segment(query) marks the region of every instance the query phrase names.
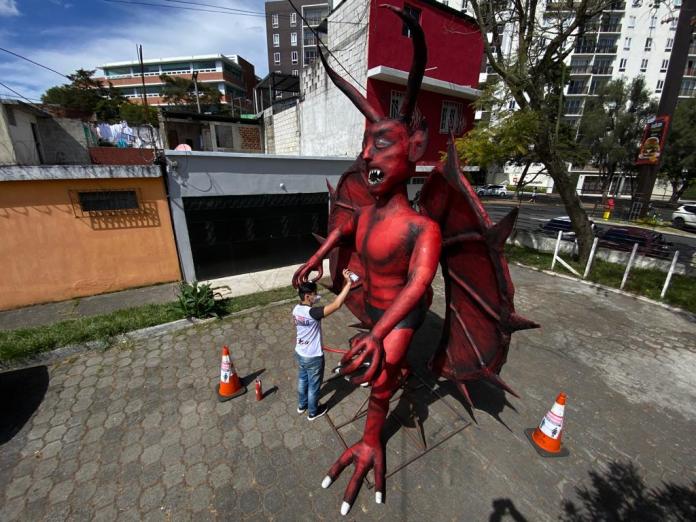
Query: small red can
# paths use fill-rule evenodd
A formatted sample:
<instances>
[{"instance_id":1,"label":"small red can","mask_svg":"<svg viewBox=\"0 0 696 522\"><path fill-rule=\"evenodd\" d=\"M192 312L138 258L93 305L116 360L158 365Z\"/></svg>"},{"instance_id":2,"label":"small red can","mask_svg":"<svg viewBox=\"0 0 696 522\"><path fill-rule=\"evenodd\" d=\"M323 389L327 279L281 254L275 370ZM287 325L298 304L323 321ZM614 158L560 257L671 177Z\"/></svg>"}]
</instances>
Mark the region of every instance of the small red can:
<instances>
[{"instance_id":1,"label":"small red can","mask_svg":"<svg viewBox=\"0 0 696 522\"><path fill-rule=\"evenodd\" d=\"M256 400L259 401L263 399L263 395L262 386L261 380L257 378L255 382L255 384Z\"/></svg>"}]
</instances>

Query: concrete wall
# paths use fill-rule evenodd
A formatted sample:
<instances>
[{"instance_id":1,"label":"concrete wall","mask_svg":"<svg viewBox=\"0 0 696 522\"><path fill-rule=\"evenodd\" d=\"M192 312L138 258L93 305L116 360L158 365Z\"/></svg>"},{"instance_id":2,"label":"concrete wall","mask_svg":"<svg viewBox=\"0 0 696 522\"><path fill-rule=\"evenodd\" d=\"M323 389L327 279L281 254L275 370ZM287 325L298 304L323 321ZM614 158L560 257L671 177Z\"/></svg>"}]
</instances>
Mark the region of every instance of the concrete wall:
<instances>
[{"instance_id":1,"label":"concrete wall","mask_svg":"<svg viewBox=\"0 0 696 522\"><path fill-rule=\"evenodd\" d=\"M301 90L305 101L301 104L300 125L300 150L303 155L316 156L326 155L356 157L361 149L365 121L364 117L340 90L335 87L328 77L321 63L317 60L313 65L303 69L301 77ZM329 64L342 76L354 84L364 96L363 86L367 86L367 28L369 24L369 3L365 0L347 0L328 17L330 30L327 44L344 67L348 70L355 80L351 79L333 58L329 58ZM355 24L355 19L361 19L361 24ZM361 85L355 85L356 80Z\"/></svg>"},{"instance_id":2,"label":"concrete wall","mask_svg":"<svg viewBox=\"0 0 696 522\"><path fill-rule=\"evenodd\" d=\"M263 114L264 126L266 134L266 152L269 154L277 154L300 155L300 105L295 104L284 107L279 110L275 107L266 109Z\"/></svg>"},{"instance_id":3,"label":"concrete wall","mask_svg":"<svg viewBox=\"0 0 696 522\"><path fill-rule=\"evenodd\" d=\"M12 144L7 113L6 112L6 105L0 103L0 165L12 165L16 164L16 158L14 148Z\"/></svg>"},{"instance_id":4,"label":"concrete wall","mask_svg":"<svg viewBox=\"0 0 696 522\"><path fill-rule=\"evenodd\" d=\"M3 239L0 251L0 310L115 291L181 279L170 217L162 177L151 178L99 179L67 179L32 181L0 181L0 235ZM125 214L123 210L100 216L83 212L76 197L77 191L111 190L134 189L138 192L141 208L137 213ZM0 180L12 179L8 176L0 176Z\"/></svg>"},{"instance_id":5,"label":"concrete wall","mask_svg":"<svg viewBox=\"0 0 696 522\"><path fill-rule=\"evenodd\" d=\"M198 151L245 152L259 153L264 151L260 125L234 123L230 122L196 121L189 122L165 120L163 126L166 139L166 148L174 149L179 144L186 144L188 139L193 150ZM218 146L217 133L222 129L227 130L231 133L232 147L225 147L224 139ZM171 132L176 132L178 140L177 144L170 138Z\"/></svg>"},{"instance_id":6,"label":"concrete wall","mask_svg":"<svg viewBox=\"0 0 696 522\"><path fill-rule=\"evenodd\" d=\"M64 118L39 118L37 124L42 150L44 164L53 164L57 165L68 164L90 164L90 158L87 150L88 144L83 124L80 120Z\"/></svg>"},{"instance_id":7,"label":"concrete wall","mask_svg":"<svg viewBox=\"0 0 696 522\"><path fill-rule=\"evenodd\" d=\"M170 204L184 278L188 281L197 280L194 265L183 202L184 197L206 197L232 195L311 193L327 192L326 180L336 186L341 174L347 170L353 162L352 158L293 156L279 156L264 154L245 154L202 152L166 151L169 166L167 175L170 194Z\"/></svg>"},{"instance_id":8,"label":"concrete wall","mask_svg":"<svg viewBox=\"0 0 696 522\"><path fill-rule=\"evenodd\" d=\"M15 125L8 125L11 143L10 147L13 147L15 156L15 163L19 165L36 165L41 164L36 142L33 134L31 124L37 125L38 118L34 115L21 110L19 105L13 105L11 109L14 115Z\"/></svg>"}]
</instances>

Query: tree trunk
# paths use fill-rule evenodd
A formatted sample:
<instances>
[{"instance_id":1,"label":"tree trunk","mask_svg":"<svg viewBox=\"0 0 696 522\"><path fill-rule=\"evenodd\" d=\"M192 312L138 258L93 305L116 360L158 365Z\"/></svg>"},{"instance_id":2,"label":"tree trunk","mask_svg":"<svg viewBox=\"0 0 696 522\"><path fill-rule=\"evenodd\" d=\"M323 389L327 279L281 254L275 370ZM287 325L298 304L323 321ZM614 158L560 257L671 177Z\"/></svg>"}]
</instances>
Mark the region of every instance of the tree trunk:
<instances>
[{"instance_id":1,"label":"tree trunk","mask_svg":"<svg viewBox=\"0 0 696 522\"><path fill-rule=\"evenodd\" d=\"M579 257L582 264L587 263L594 238L592 227L578 195L575 186L569 176L565 164L557 153L548 149L539 151L539 156L553 180L569 217L578 242Z\"/></svg>"}]
</instances>

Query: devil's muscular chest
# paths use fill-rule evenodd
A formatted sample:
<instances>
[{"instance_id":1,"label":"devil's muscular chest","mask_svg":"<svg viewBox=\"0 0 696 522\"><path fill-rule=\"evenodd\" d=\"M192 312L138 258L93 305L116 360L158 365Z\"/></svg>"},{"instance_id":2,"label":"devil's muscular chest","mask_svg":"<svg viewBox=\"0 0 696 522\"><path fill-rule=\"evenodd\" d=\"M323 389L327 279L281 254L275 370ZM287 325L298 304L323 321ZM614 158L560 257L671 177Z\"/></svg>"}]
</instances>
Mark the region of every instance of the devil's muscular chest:
<instances>
[{"instance_id":1,"label":"devil's muscular chest","mask_svg":"<svg viewBox=\"0 0 696 522\"><path fill-rule=\"evenodd\" d=\"M406 275L412 251L420 229L417 222L417 217L404 213L387 213L383 214L373 210L362 213L358 222L356 241L356 249L368 271L395 276Z\"/></svg>"}]
</instances>

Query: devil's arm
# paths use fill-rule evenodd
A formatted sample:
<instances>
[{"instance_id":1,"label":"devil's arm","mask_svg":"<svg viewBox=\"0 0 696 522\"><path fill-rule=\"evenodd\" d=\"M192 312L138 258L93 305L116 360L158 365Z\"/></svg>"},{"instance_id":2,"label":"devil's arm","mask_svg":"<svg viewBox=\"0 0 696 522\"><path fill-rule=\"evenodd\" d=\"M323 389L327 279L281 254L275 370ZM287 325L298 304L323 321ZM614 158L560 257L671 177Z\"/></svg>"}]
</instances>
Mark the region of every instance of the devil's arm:
<instances>
[{"instance_id":1,"label":"devil's arm","mask_svg":"<svg viewBox=\"0 0 696 522\"><path fill-rule=\"evenodd\" d=\"M308 261L299 268L295 273L293 277L293 286L297 287L303 282L307 281L310 273L315 269L318 273L316 280L321 278L323 274L322 261L339 243L342 239L353 235L355 230L355 224L357 217L357 211L356 215L351 219L346 220L330 232L325 240L314 254L310 257Z\"/></svg>"}]
</instances>

